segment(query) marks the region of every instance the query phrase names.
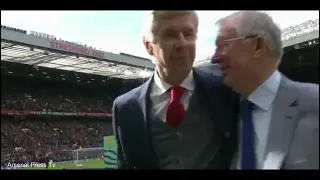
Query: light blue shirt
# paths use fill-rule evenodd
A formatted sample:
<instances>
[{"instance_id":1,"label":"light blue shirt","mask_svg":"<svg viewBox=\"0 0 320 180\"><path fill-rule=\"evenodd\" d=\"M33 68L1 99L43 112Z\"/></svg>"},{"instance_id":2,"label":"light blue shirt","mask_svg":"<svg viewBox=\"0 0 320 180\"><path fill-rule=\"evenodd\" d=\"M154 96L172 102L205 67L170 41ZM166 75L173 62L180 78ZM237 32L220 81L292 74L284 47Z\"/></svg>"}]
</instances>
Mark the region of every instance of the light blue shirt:
<instances>
[{"instance_id":1,"label":"light blue shirt","mask_svg":"<svg viewBox=\"0 0 320 180\"><path fill-rule=\"evenodd\" d=\"M253 120L255 135L255 148L257 169L262 169L264 161L264 156L267 142L268 132L272 116L272 111L273 103L278 91L280 84L281 79L281 75L279 71L275 71L266 81L257 88L249 95L248 100L256 105L252 115L253 116ZM239 152L235 159L236 161L236 165L237 169L240 169L240 150L241 138L240 136ZM241 124L240 127L241 129Z\"/></svg>"}]
</instances>

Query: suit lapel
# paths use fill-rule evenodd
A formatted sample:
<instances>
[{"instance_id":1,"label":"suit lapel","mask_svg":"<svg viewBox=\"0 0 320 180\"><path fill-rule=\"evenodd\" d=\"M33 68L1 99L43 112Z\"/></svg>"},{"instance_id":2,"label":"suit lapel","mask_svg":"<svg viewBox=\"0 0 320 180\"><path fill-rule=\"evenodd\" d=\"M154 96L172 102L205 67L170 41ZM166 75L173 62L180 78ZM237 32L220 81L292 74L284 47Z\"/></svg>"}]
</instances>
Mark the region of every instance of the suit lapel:
<instances>
[{"instance_id":1,"label":"suit lapel","mask_svg":"<svg viewBox=\"0 0 320 180\"><path fill-rule=\"evenodd\" d=\"M151 126L150 111L151 103L150 96L149 96L154 77L153 76L141 86L141 89L140 94L138 98L138 104L139 104L143 114L144 125L143 129L144 133L143 140L143 149L141 149L144 153L144 157L142 157L146 163L140 167L147 169L152 168L158 168L158 161L157 156L154 150L151 130Z\"/></svg>"},{"instance_id":2,"label":"suit lapel","mask_svg":"<svg viewBox=\"0 0 320 180\"><path fill-rule=\"evenodd\" d=\"M138 98L138 102L142 110L144 116L144 120L146 124L148 118L147 114L148 112L147 108L150 103L150 99L148 95L149 93L149 89L151 88L149 88L152 83L150 82L153 82L153 76L141 86L141 90Z\"/></svg>"},{"instance_id":3,"label":"suit lapel","mask_svg":"<svg viewBox=\"0 0 320 180\"><path fill-rule=\"evenodd\" d=\"M265 160L263 165L263 169L280 169L288 152L291 142L297 123L298 108L299 103L297 98L294 93L290 87L290 80L283 76L282 77L280 86L276 97L274 103L272 116L270 125L269 130L267 143L266 147Z\"/></svg>"}]
</instances>

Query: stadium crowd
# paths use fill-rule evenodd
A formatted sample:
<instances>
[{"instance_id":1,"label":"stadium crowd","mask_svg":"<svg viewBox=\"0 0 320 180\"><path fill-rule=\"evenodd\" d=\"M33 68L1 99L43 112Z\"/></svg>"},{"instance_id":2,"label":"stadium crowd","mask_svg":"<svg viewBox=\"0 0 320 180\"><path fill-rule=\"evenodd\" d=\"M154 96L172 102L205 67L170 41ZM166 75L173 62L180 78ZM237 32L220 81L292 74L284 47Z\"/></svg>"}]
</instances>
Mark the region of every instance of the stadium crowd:
<instances>
[{"instance_id":1,"label":"stadium crowd","mask_svg":"<svg viewBox=\"0 0 320 180\"><path fill-rule=\"evenodd\" d=\"M74 159L74 155L71 150L82 148L99 147L103 147L103 136L112 135L111 118L107 116L97 117L62 116L44 115L40 116L36 115L24 115L14 116L1 113L1 163L2 165L8 162L26 162L35 161L40 162L44 159L49 159L55 161L66 161ZM91 88L74 86L69 83L46 83L42 81L34 80L36 81L12 77L6 78L1 77L2 81L1 92L1 110L37 111L66 112L78 112L107 113L111 111L112 103L114 98L107 95L102 90Z\"/></svg>"},{"instance_id":2,"label":"stadium crowd","mask_svg":"<svg viewBox=\"0 0 320 180\"><path fill-rule=\"evenodd\" d=\"M97 118L79 117L75 118L69 117L35 117L37 116L29 117L14 117L1 117L1 160L2 164L8 162L28 162L35 161L40 162L44 159L49 159L55 161L54 162L76 160L72 150L82 148L99 147L103 147L103 136L112 135L111 121L104 118Z\"/></svg>"},{"instance_id":3,"label":"stadium crowd","mask_svg":"<svg viewBox=\"0 0 320 180\"><path fill-rule=\"evenodd\" d=\"M1 88L1 108L4 109L25 110L40 111L63 112L111 112L113 98L102 92L98 89L90 89L83 87L72 86L67 83L56 83L41 81L41 83L36 80L27 80L19 78L12 78L3 80Z\"/></svg>"}]
</instances>

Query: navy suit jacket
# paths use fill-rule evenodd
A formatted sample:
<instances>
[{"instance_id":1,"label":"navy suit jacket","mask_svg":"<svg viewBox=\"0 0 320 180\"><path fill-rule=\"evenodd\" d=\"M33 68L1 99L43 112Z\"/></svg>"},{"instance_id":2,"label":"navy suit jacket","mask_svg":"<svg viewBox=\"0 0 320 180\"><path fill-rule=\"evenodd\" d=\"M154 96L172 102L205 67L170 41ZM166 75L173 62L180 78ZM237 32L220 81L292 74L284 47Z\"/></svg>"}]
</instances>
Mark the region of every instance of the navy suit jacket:
<instances>
[{"instance_id":1,"label":"navy suit jacket","mask_svg":"<svg viewBox=\"0 0 320 180\"><path fill-rule=\"evenodd\" d=\"M155 152L152 141L150 117L150 100L149 96L150 86L153 81L153 76L149 80L140 86L116 98L113 107L113 126L114 132L118 146L117 159L119 169L159 169L159 160ZM221 142L219 149L213 159L209 168L222 169L228 169L231 165L232 158L237 150L237 126L239 106L238 96L229 88L223 85L221 76L217 76L217 72L206 68L194 68L195 89L200 96L201 101L214 122L214 127L218 137Z\"/></svg>"}]
</instances>

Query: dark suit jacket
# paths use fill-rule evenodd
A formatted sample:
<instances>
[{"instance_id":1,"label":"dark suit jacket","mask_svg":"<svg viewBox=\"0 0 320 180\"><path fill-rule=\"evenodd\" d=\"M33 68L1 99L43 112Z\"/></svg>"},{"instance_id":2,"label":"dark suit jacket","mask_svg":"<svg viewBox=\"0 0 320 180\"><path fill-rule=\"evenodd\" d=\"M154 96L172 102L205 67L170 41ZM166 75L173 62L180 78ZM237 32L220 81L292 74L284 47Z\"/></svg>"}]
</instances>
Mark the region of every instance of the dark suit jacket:
<instances>
[{"instance_id":1,"label":"dark suit jacket","mask_svg":"<svg viewBox=\"0 0 320 180\"><path fill-rule=\"evenodd\" d=\"M154 80L152 76L147 82L125 94L120 96L114 101L113 110L113 124L114 132L118 146L118 169L159 169L159 161L154 149L152 142L150 115L150 101L149 94L150 86ZM223 85L222 78L218 76L214 73L205 69L198 68L194 68L195 89L200 95L200 99L205 106L208 113L214 122L215 129L218 133L219 140L221 144L217 153L213 159L210 168L225 169L229 169L234 154L237 150L237 127L239 103L238 96L230 89Z\"/></svg>"}]
</instances>

